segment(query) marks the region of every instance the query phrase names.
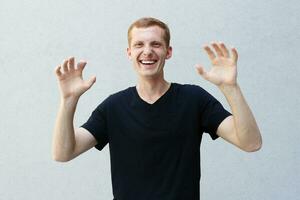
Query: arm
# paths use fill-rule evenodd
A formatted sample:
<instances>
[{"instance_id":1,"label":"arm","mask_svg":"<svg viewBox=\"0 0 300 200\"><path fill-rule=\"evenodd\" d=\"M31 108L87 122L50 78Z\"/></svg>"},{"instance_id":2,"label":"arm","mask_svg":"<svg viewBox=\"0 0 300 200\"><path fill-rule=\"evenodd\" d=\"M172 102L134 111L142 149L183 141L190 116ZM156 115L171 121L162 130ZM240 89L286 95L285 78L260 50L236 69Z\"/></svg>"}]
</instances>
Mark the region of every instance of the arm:
<instances>
[{"instance_id":1,"label":"arm","mask_svg":"<svg viewBox=\"0 0 300 200\"><path fill-rule=\"evenodd\" d=\"M88 131L83 128L74 129L73 123L74 115L76 109L77 103L81 95L92 86L96 79L93 76L90 80L84 81L82 78L82 72L86 63L84 62L79 62L76 69L74 63L74 58L69 59L64 61L61 66L56 67L55 72L58 79L61 96L61 100L59 109L55 124L52 145L52 156L54 160L63 162L68 161L74 158L80 154L96 145L96 140Z\"/></svg>"},{"instance_id":2,"label":"arm","mask_svg":"<svg viewBox=\"0 0 300 200\"><path fill-rule=\"evenodd\" d=\"M211 43L217 55L213 52L209 46L205 46L204 48L208 55L212 63L212 67L210 71L205 71L203 67L199 64L197 67L198 72L202 77L216 85L222 92L225 96L231 108L233 116L227 117L219 126L217 132L219 136L243 150L249 152L255 151L260 149L262 145L262 140L260 132L253 115L247 103L237 82L237 61L238 55L236 49L231 49L232 56L230 55L228 50L223 43Z\"/></svg>"},{"instance_id":3,"label":"arm","mask_svg":"<svg viewBox=\"0 0 300 200\"><path fill-rule=\"evenodd\" d=\"M230 106L233 115L224 120L219 126L217 132L218 135L228 141L234 144L240 148L245 151L250 152L256 151L260 149L262 145L262 140L260 132L253 115L247 103L242 94L241 88L237 85L232 87L226 88L222 88L221 90L225 96Z\"/></svg>"}]
</instances>

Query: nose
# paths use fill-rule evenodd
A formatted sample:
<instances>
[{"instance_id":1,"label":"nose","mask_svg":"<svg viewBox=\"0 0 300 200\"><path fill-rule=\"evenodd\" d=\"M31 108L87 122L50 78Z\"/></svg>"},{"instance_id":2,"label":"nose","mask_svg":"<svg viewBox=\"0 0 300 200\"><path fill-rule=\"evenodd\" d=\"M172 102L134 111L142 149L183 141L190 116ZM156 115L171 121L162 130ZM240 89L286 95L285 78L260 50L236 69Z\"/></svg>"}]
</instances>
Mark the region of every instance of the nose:
<instances>
[{"instance_id":1,"label":"nose","mask_svg":"<svg viewBox=\"0 0 300 200\"><path fill-rule=\"evenodd\" d=\"M144 55L151 55L152 54L152 50L151 46L148 46L148 45L144 47L143 52Z\"/></svg>"}]
</instances>

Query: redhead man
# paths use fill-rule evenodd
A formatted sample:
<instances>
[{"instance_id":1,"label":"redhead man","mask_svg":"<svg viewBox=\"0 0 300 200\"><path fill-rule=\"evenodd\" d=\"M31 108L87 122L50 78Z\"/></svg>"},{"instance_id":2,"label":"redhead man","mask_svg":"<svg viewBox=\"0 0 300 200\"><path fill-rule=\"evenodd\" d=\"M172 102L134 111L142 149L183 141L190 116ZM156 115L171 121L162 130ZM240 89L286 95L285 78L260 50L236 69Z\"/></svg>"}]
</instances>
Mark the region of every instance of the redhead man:
<instances>
[{"instance_id":1,"label":"redhead man","mask_svg":"<svg viewBox=\"0 0 300 200\"><path fill-rule=\"evenodd\" d=\"M59 85L61 96L61 101L54 130L53 143L53 159L57 161L66 162L95 146L100 151L109 143L111 162L111 173L114 199L119 200L192 200L199 199L200 161L200 145L203 133L207 133L214 139L220 137L244 151L251 152L259 150L262 144L260 132L253 115L243 96L237 81L237 66L238 54L236 48L228 49L224 43L214 42L204 48L212 64L210 70L205 70L203 66L197 64L197 71L203 78L217 86L225 96L231 109L231 114L217 100L200 86L167 82L164 78L164 68L166 60L172 58L172 48L170 44L170 32L168 26L159 20L152 18L141 18L130 26L128 32L128 43L127 54L136 72L138 79L136 86L133 86L111 95L98 105L89 118L81 127L75 128L73 124L74 115L79 97L95 83L97 77L92 77L88 80L83 80L82 75L86 62L82 61L76 65L73 57L65 60L55 70Z\"/></svg>"}]
</instances>

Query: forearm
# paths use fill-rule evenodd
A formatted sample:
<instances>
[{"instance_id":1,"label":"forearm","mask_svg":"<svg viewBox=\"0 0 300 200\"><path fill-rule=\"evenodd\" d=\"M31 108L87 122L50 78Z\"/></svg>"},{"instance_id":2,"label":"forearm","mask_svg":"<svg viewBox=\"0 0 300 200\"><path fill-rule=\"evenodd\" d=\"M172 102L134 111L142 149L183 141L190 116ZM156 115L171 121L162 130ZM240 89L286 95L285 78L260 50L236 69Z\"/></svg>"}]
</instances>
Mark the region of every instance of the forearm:
<instances>
[{"instance_id":1,"label":"forearm","mask_svg":"<svg viewBox=\"0 0 300 200\"><path fill-rule=\"evenodd\" d=\"M254 117L245 99L239 86L237 84L233 86L220 87L220 91L221 90L225 96L230 106L233 115L236 133L238 139L242 148L249 150L256 150L260 148L262 143L261 135L258 127Z\"/></svg>"},{"instance_id":2,"label":"forearm","mask_svg":"<svg viewBox=\"0 0 300 200\"><path fill-rule=\"evenodd\" d=\"M67 99L62 99L60 103L59 109L54 129L52 148L52 155L54 160L59 161L68 161L72 155L74 151L75 143L75 138L73 122L75 112L78 100L77 99L73 99L65 100Z\"/></svg>"}]
</instances>

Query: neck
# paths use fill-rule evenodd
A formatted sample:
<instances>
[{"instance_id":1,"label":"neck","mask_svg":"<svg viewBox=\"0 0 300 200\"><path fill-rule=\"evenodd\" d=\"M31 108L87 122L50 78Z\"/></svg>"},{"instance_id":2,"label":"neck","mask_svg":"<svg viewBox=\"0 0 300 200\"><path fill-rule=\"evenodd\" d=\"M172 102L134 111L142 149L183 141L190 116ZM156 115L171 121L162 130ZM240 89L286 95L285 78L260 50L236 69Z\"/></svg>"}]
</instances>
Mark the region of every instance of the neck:
<instances>
[{"instance_id":1,"label":"neck","mask_svg":"<svg viewBox=\"0 0 300 200\"><path fill-rule=\"evenodd\" d=\"M154 102L159 98L169 89L170 85L169 81L168 83L163 77L161 78L154 79L156 78L149 79L139 78L138 84L137 84L136 88L140 97L146 101L152 103L150 102Z\"/></svg>"}]
</instances>

